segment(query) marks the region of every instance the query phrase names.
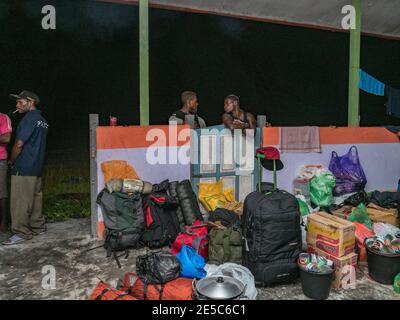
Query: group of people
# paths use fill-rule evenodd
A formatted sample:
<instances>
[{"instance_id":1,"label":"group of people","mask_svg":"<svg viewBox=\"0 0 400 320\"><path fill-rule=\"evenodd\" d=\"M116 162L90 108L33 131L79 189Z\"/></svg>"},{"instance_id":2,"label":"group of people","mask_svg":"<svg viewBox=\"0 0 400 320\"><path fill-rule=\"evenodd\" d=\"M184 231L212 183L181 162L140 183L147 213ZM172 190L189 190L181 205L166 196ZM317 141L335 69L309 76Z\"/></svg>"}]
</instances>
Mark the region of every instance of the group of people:
<instances>
[{"instance_id":1,"label":"group of people","mask_svg":"<svg viewBox=\"0 0 400 320\"><path fill-rule=\"evenodd\" d=\"M11 140L12 126L11 119L6 115L0 112L0 231L7 232L11 224L12 236L7 240L2 245L14 245L30 239L46 231L45 220L42 211L42 179L41 179L46 147L48 128L48 123L37 108L40 101L39 97L34 93L26 90L18 94L11 94L10 97L16 101L16 112L24 115L17 127L15 139L10 156L8 156L7 147ZM8 199L7 176L9 168L11 172L10 209L9 212L7 206Z\"/></svg>"},{"instance_id":2,"label":"group of people","mask_svg":"<svg viewBox=\"0 0 400 320\"><path fill-rule=\"evenodd\" d=\"M224 112L221 120L225 127L231 130L238 129L255 129L257 124L254 115L240 108L240 101L239 97L233 94L229 94L224 100ZM191 91L184 91L181 95L181 99L182 107L171 115L169 119L169 123L173 122L179 124L185 124L185 115L194 115L194 128L203 128L207 126L203 118L198 115L198 106L199 104L197 94Z\"/></svg>"},{"instance_id":3,"label":"group of people","mask_svg":"<svg viewBox=\"0 0 400 320\"><path fill-rule=\"evenodd\" d=\"M2 245L13 245L30 239L46 231L45 221L42 211L42 172L45 155L48 129L48 124L37 108L40 101L38 95L26 90L18 94L11 94L10 97L16 101L16 112L24 115L17 128L15 140L9 157L6 149L11 141L12 127L11 119L6 115L0 112L0 232L7 232L11 226L12 236L7 240ZM256 129L256 121L254 115L241 109L239 97L232 94L224 98L224 112L222 116L222 123L231 130L238 129ZM196 93L191 91L184 91L181 95L182 107L171 115L169 121L181 124L185 123L185 115L193 115L195 128L206 128L205 120L198 115L198 98ZM7 180L9 169L11 173L10 210L8 210L8 193Z\"/></svg>"}]
</instances>

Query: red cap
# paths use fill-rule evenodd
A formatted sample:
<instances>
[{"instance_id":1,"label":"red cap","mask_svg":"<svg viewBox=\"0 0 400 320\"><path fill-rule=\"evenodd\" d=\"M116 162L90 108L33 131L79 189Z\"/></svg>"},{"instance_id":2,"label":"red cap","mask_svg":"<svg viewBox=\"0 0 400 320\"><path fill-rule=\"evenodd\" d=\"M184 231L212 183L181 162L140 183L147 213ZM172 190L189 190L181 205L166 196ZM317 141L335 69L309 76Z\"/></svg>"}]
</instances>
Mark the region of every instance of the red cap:
<instances>
[{"instance_id":1,"label":"red cap","mask_svg":"<svg viewBox=\"0 0 400 320\"><path fill-rule=\"evenodd\" d=\"M280 154L278 149L274 147L263 147L257 149L256 152L257 155L260 154L264 156L264 159L269 160L280 160Z\"/></svg>"}]
</instances>

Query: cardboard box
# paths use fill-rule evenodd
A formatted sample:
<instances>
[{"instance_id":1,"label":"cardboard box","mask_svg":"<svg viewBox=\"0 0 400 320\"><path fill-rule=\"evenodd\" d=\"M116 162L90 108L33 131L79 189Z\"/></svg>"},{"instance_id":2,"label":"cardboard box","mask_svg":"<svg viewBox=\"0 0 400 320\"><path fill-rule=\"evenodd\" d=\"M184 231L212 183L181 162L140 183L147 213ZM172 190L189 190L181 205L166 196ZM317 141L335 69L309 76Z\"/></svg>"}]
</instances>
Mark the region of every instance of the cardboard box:
<instances>
[{"instance_id":1,"label":"cardboard box","mask_svg":"<svg viewBox=\"0 0 400 320\"><path fill-rule=\"evenodd\" d=\"M354 207L350 206L344 206L336 210L332 211L332 213L333 215L343 219L347 220L348 215L353 212Z\"/></svg>"},{"instance_id":2,"label":"cardboard box","mask_svg":"<svg viewBox=\"0 0 400 320\"><path fill-rule=\"evenodd\" d=\"M341 257L354 252L355 244L355 226L353 223L327 213L319 212L319 213L308 215L307 220L307 244L322 250L335 257Z\"/></svg>"},{"instance_id":3,"label":"cardboard box","mask_svg":"<svg viewBox=\"0 0 400 320\"><path fill-rule=\"evenodd\" d=\"M308 252L316 254L327 258L331 260L335 263L335 272L334 279L332 283L332 287L336 289L342 288L342 281L347 280L351 280L349 279L355 280L355 269L349 268L345 266L351 266L356 267L357 263L358 255L354 252L342 257L335 257L319 249L312 246L308 246ZM353 274L349 273L353 272Z\"/></svg>"},{"instance_id":4,"label":"cardboard box","mask_svg":"<svg viewBox=\"0 0 400 320\"><path fill-rule=\"evenodd\" d=\"M399 218L397 209L391 209L383 208L379 206L372 203L370 203L367 208L367 212L372 222L376 223L380 222L387 223L400 227L400 220Z\"/></svg>"}]
</instances>

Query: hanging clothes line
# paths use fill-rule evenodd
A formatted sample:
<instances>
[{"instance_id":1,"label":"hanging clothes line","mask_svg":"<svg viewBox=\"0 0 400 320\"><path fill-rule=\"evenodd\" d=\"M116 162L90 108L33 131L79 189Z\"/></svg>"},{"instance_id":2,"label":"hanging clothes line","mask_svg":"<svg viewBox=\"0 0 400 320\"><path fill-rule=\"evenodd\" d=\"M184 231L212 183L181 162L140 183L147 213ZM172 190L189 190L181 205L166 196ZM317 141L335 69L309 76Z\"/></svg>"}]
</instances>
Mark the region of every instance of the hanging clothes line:
<instances>
[{"instance_id":1,"label":"hanging clothes line","mask_svg":"<svg viewBox=\"0 0 400 320\"><path fill-rule=\"evenodd\" d=\"M359 88L366 92L380 96L384 96L385 94L385 84L381 82L361 69L360 70L360 75Z\"/></svg>"}]
</instances>

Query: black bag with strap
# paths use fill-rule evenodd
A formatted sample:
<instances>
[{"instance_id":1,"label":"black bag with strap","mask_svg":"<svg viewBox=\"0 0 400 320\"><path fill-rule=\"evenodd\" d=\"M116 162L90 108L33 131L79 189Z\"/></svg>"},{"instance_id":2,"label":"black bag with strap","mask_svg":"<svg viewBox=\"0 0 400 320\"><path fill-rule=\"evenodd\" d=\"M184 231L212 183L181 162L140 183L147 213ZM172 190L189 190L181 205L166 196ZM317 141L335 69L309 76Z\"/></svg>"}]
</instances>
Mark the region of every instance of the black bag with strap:
<instances>
[{"instance_id":1,"label":"black bag with strap","mask_svg":"<svg viewBox=\"0 0 400 320\"><path fill-rule=\"evenodd\" d=\"M243 247L243 264L251 271L255 278L256 285L261 286L266 286L283 283L290 283L297 279L298 273L297 260L301 251L302 242L300 224L300 215L298 201L293 195L285 191L277 190L266 194L256 191L249 194L245 199L242 220L244 242Z\"/></svg>"},{"instance_id":2,"label":"black bag with strap","mask_svg":"<svg viewBox=\"0 0 400 320\"><path fill-rule=\"evenodd\" d=\"M175 240L181 229L176 212L179 204L176 199L167 193L168 187L168 181L164 181L159 185L153 185L153 192L143 198L143 205L146 223L146 229L143 234L141 240L142 243L150 248L160 248L164 246L171 246Z\"/></svg>"},{"instance_id":3,"label":"black bag with strap","mask_svg":"<svg viewBox=\"0 0 400 320\"><path fill-rule=\"evenodd\" d=\"M137 275L143 280L145 284L162 284L175 279L178 278L181 271L181 267L179 261L175 256L170 253L157 252L157 253L152 252L147 254L143 255L137 257L136 262L136 267Z\"/></svg>"}]
</instances>

